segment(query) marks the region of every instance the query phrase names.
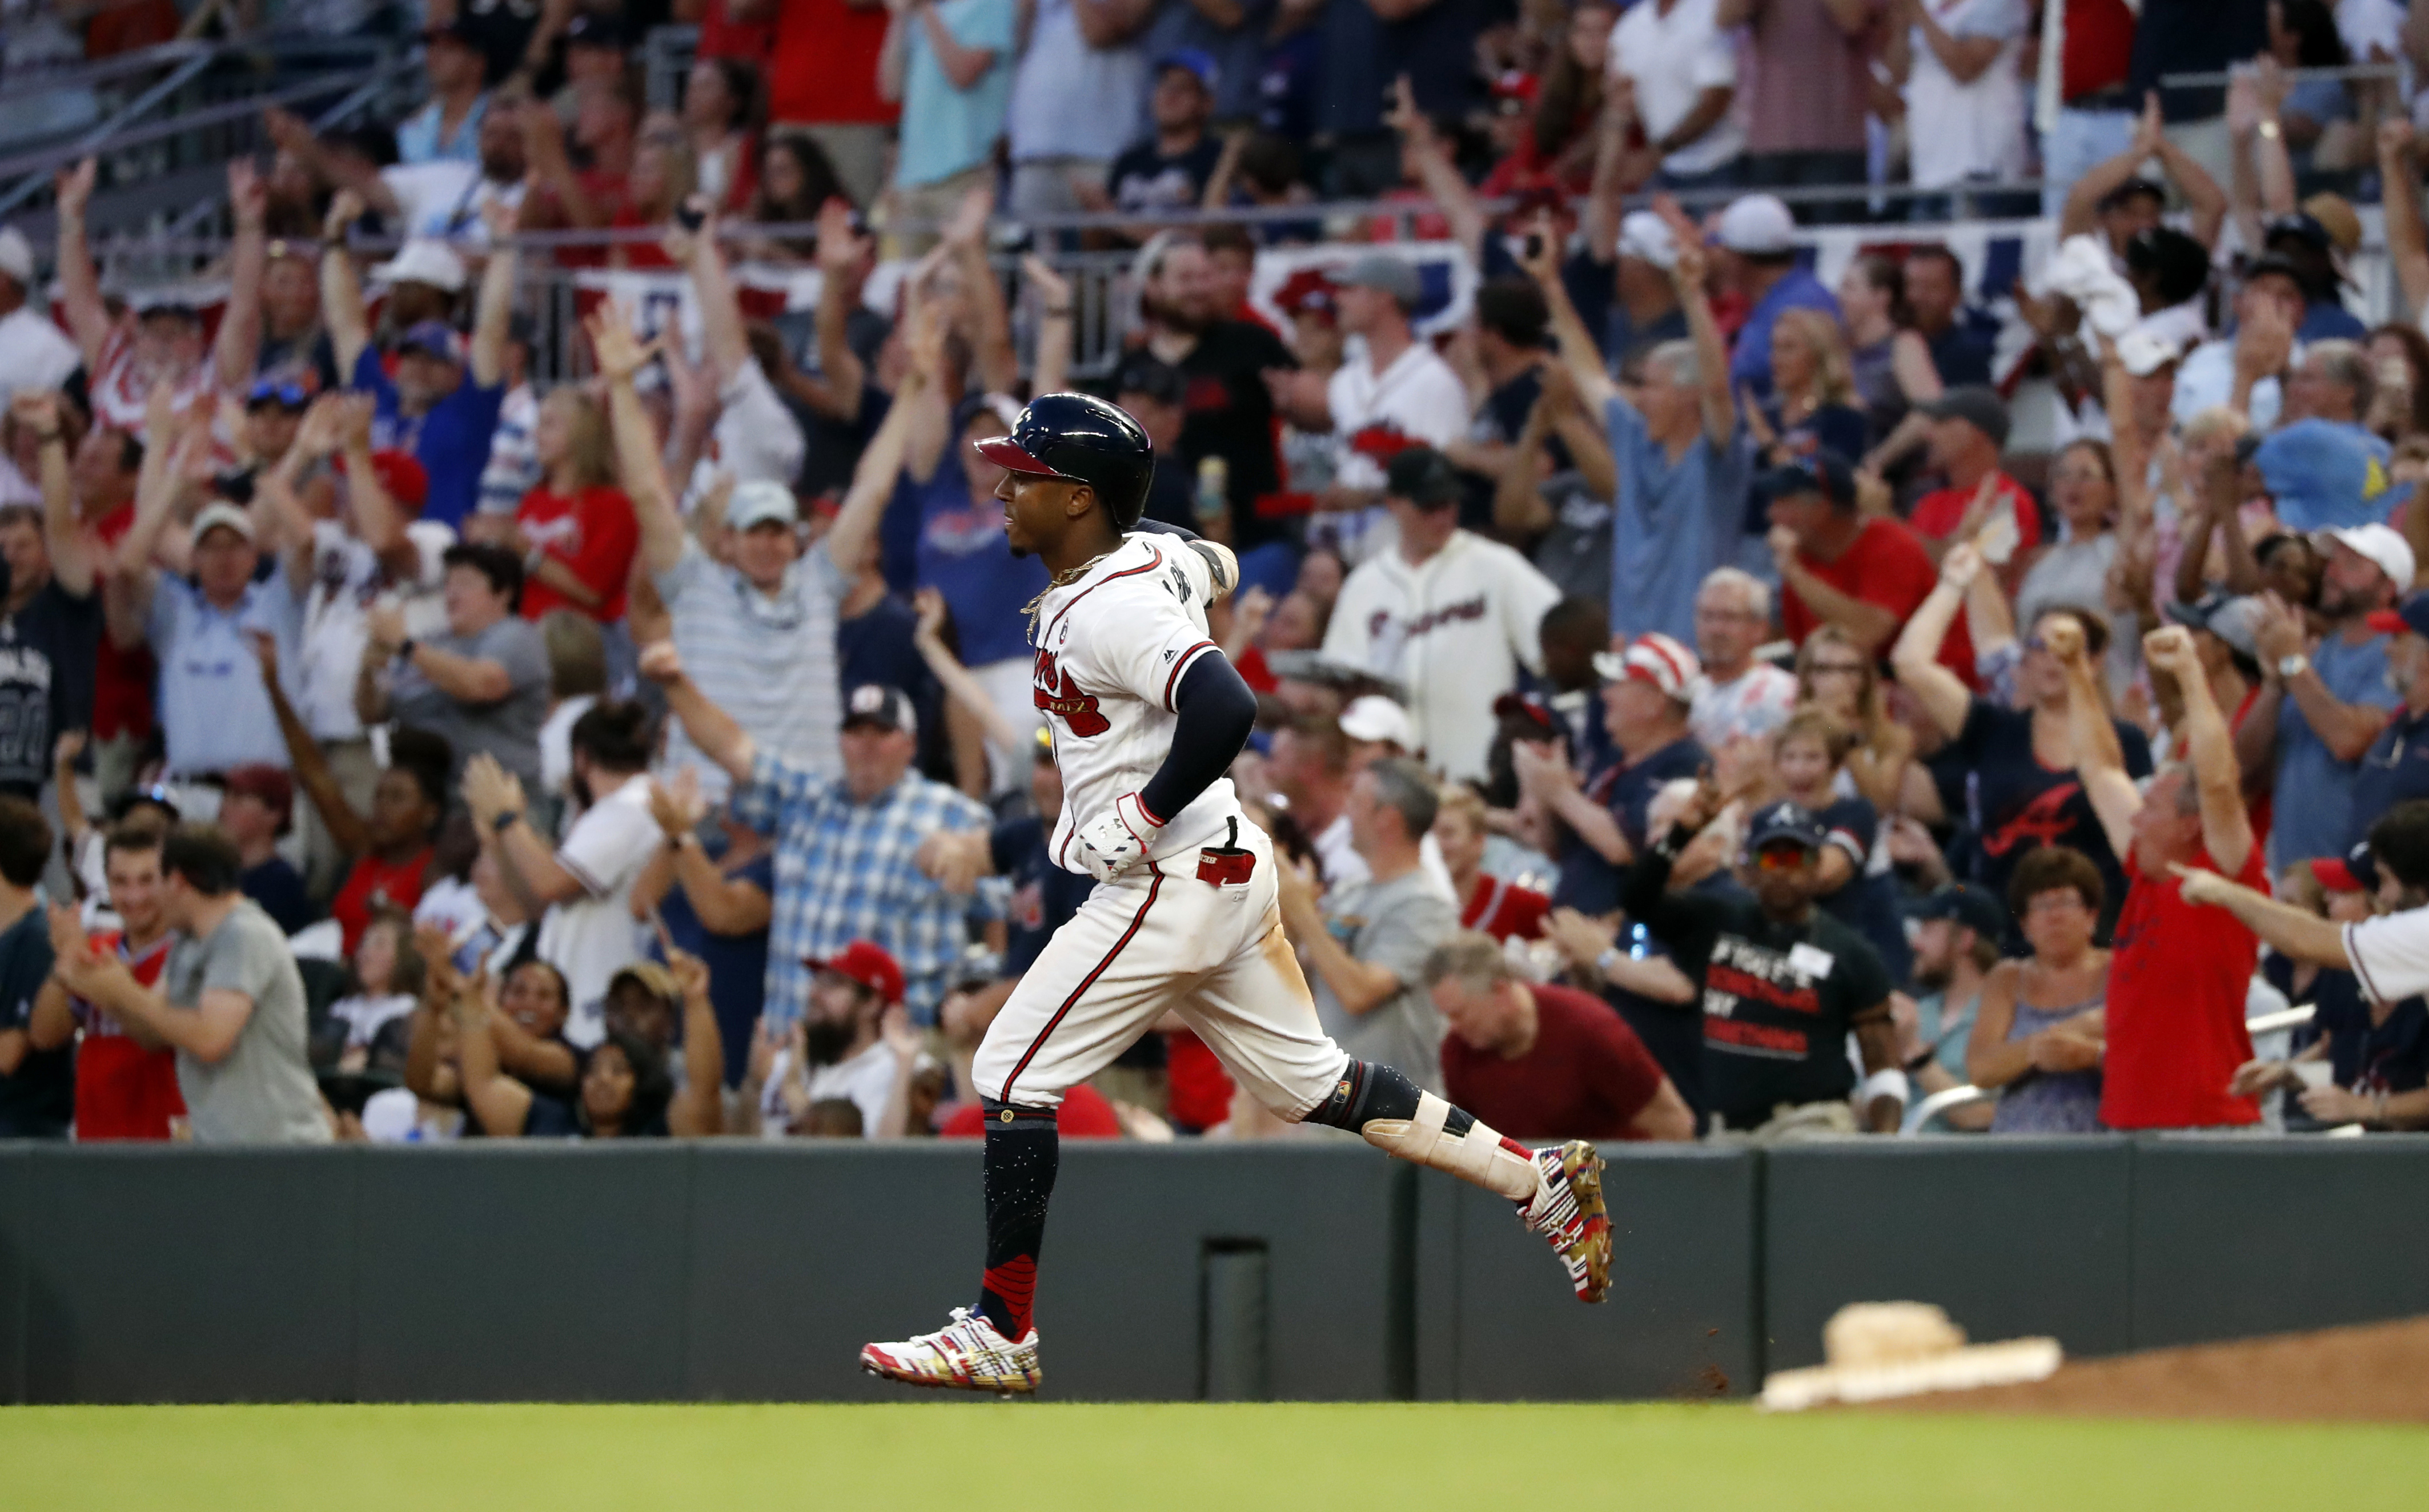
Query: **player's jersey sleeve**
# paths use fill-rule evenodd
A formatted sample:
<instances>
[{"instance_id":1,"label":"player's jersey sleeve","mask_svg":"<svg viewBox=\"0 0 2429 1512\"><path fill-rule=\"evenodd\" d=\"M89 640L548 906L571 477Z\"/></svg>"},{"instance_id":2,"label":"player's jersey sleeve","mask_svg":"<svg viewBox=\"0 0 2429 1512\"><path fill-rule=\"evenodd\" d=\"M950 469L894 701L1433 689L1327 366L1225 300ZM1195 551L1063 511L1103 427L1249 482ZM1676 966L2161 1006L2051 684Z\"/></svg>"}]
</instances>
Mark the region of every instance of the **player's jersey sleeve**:
<instances>
[{"instance_id":1,"label":"player's jersey sleeve","mask_svg":"<svg viewBox=\"0 0 2429 1512\"><path fill-rule=\"evenodd\" d=\"M1212 574L1198 553L1178 544L1150 547L1151 564L1107 581L1083 606L1063 663L1085 688L1101 693L1120 692L1160 710L1171 711L1173 696L1188 667L1205 655L1220 653L1207 628L1205 614Z\"/></svg>"},{"instance_id":2,"label":"player's jersey sleeve","mask_svg":"<svg viewBox=\"0 0 2429 1512\"><path fill-rule=\"evenodd\" d=\"M2392 1004L2429 991L2429 910L2410 910L2343 926L2343 945L2358 982L2371 1000Z\"/></svg>"}]
</instances>

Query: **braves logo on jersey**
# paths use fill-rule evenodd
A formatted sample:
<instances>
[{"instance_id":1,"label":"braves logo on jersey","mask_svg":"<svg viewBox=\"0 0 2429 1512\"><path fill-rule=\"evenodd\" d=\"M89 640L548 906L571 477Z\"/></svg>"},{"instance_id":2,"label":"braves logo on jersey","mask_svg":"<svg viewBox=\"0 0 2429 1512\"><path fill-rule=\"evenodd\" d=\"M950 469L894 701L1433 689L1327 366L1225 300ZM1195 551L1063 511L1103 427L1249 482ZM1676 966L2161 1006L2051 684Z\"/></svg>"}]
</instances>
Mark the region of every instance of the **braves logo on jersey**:
<instances>
[{"instance_id":1,"label":"braves logo on jersey","mask_svg":"<svg viewBox=\"0 0 2429 1512\"><path fill-rule=\"evenodd\" d=\"M1069 676L1059 668L1054 652L1041 648L1035 654L1033 673L1033 703L1036 708L1062 718L1074 735L1086 737L1102 734L1111 727L1095 695L1082 693Z\"/></svg>"}]
</instances>

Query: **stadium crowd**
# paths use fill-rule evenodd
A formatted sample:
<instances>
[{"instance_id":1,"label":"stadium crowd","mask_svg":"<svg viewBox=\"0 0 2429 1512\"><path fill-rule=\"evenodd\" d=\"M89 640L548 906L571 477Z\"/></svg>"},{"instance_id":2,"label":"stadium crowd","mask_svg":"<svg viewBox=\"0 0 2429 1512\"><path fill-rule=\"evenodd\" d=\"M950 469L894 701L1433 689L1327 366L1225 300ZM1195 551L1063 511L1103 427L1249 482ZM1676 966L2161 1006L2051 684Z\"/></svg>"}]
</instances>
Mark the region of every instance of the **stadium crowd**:
<instances>
[{"instance_id":1,"label":"stadium crowd","mask_svg":"<svg viewBox=\"0 0 2429 1512\"><path fill-rule=\"evenodd\" d=\"M230 162L223 294L104 284L87 222L97 165L58 174L55 246L0 228L0 1137L267 1141L977 1135L970 1060L1015 980L1092 884L1048 855L1063 796L1027 639L1044 569L1009 554L983 438L1006 434L1025 395L1089 386L1134 414L1159 449L1148 515L1231 545L1244 580L1209 623L1262 703L1232 779L1286 859L1280 907L1327 1030L1513 1134L1785 1141L1917 1126L1926 1095L1972 1086L1935 1126L2002 1132L2428 1125L2429 732L2429 336L2355 314L2362 201L2378 195L2398 308L2429 311L2429 244L2406 74L2340 83L2287 70L2415 56L2397 6L1900 0L679 0L668 7L429 0L424 101L378 129L266 120L274 156ZM1064 1105L1066 1136L1282 1138L1172 1019ZM1989 290L1938 222L1890 225L1826 286L1806 222L1906 216L1868 184L1966 193L2040 166L2058 242L2028 280ZM1074 381L1081 292L1050 254L1134 250L1136 315L1104 377ZM686 318L609 293L551 354L539 294L574 270L653 274ZM701 27L676 109L645 110L636 49L669 14ZM812 308L768 314L742 267L816 272ZM1334 252L1250 296L1260 263L1304 243ZM2233 65L2225 90L2161 90L2162 76ZM2289 1039L2246 1022L2294 1004L2316 1011ZM2054 392L2026 446L2020 386ZM1442 248L1469 288L1444 304Z\"/></svg>"}]
</instances>

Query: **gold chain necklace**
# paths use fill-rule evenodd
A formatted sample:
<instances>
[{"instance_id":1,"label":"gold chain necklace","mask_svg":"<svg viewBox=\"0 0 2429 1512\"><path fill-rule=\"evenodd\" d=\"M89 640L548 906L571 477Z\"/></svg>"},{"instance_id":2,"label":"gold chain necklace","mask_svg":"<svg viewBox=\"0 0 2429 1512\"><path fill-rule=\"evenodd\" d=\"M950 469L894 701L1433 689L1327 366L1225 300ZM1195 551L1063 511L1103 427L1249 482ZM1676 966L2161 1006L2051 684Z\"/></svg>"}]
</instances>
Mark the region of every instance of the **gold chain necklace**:
<instances>
[{"instance_id":1,"label":"gold chain necklace","mask_svg":"<svg viewBox=\"0 0 2429 1512\"><path fill-rule=\"evenodd\" d=\"M1045 599L1055 590L1077 583L1121 548L1117 547L1079 565L1050 575L1047 587L1026 604L1023 611L1028 617L1029 641L1034 648L1038 643L1038 620Z\"/></svg>"}]
</instances>

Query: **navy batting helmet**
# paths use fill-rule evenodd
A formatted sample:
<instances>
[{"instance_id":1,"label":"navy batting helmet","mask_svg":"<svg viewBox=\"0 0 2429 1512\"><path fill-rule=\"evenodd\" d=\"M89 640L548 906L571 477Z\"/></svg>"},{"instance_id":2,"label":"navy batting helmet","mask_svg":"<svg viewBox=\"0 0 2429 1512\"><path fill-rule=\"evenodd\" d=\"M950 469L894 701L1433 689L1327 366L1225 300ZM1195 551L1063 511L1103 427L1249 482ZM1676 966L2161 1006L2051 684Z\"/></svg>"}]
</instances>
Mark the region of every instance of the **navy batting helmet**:
<instances>
[{"instance_id":1,"label":"navy batting helmet","mask_svg":"<svg viewBox=\"0 0 2429 1512\"><path fill-rule=\"evenodd\" d=\"M1127 532L1136 525L1143 512L1154 465L1152 444L1135 419L1113 403L1080 393L1055 393L1037 397L1020 412L1009 436L976 441L980 453L1015 473L1063 478L1090 485L1118 529Z\"/></svg>"}]
</instances>

